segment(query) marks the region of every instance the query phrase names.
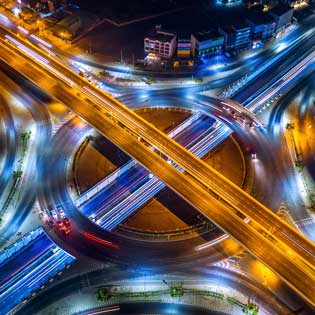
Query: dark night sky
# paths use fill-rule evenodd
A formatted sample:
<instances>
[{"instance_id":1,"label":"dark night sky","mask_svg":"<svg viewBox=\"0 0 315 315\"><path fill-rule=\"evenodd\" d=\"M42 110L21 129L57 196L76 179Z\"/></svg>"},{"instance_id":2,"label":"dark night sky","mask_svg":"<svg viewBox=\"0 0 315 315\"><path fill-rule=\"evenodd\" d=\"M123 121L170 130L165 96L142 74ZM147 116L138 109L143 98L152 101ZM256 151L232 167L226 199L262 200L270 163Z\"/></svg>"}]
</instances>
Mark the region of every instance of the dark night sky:
<instances>
[{"instance_id":1,"label":"dark night sky","mask_svg":"<svg viewBox=\"0 0 315 315\"><path fill-rule=\"evenodd\" d=\"M180 7L190 5L197 5L203 2L208 2L204 0L150 0L128 0L130 1L122 0L72 0L72 2L77 4L83 9L87 9L91 11L98 12L102 11L106 8L111 8L115 13L119 12L123 13L130 12L146 10L146 12L150 11L155 12L158 10L166 10L172 8Z\"/></svg>"}]
</instances>

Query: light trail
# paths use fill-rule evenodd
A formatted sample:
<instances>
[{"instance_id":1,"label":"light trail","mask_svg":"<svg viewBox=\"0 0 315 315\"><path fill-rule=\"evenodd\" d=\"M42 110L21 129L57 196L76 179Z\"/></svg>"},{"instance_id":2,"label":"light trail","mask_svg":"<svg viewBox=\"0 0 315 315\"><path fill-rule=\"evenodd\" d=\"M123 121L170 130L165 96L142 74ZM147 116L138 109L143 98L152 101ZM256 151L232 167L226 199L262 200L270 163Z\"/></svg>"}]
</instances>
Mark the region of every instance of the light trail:
<instances>
[{"instance_id":1,"label":"light trail","mask_svg":"<svg viewBox=\"0 0 315 315\"><path fill-rule=\"evenodd\" d=\"M18 48L29 56L42 64L46 65L50 62L49 61L38 54L34 52L34 51L27 47L23 44L9 35L5 35L6 38L17 46L17 48Z\"/></svg>"},{"instance_id":2,"label":"light trail","mask_svg":"<svg viewBox=\"0 0 315 315\"><path fill-rule=\"evenodd\" d=\"M103 245L111 247L115 249L119 249L120 248L119 245L113 243L109 241L107 241L98 237L97 237L94 235L88 232L84 232L83 235L87 238L96 242Z\"/></svg>"},{"instance_id":3,"label":"light trail","mask_svg":"<svg viewBox=\"0 0 315 315\"><path fill-rule=\"evenodd\" d=\"M25 263L13 273L9 275L3 280L0 283L0 291L4 290L3 289L2 285L4 284L25 268L30 265L45 253L46 253L48 249L54 245L52 243L51 245L47 250L47 248L40 252Z\"/></svg>"},{"instance_id":4,"label":"light trail","mask_svg":"<svg viewBox=\"0 0 315 315\"><path fill-rule=\"evenodd\" d=\"M81 315L94 315L108 313L118 311L120 311L120 307L118 306L111 306L113 307L108 307L96 310L97 311L91 311L80 313L78 314Z\"/></svg>"},{"instance_id":5,"label":"light trail","mask_svg":"<svg viewBox=\"0 0 315 315\"><path fill-rule=\"evenodd\" d=\"M225 240L229 237L227 234L225 234L221 236L216 239L203 244L195 247L196 252L197 251L200 251L206 249L219 243Z\"/></svg>"},{"instance_id":6,"label":"light trail","mask_svg":"<svg viewBox=\"0 0 315 315\"><path fill-rule=\"evenodd\" d=\"M40 38L33 34L31 34L30 37L37 41L48 48L53 48L53 46Z\"/></svg>"},{"instance_id":7,"label":"light trail","mask_svg":"<svg viewBox=\"0 0 315 315\"><path fill-rule=\"evenodd\" d=\"M24 28L21 26L17 26L18 30L25 34L25 35L29 34L29 31Z\"/></svg>"},{"instance_id":8,"label":"light trail","mask_svg":"<svg viewBox=\"0 0 315 315\"><path fill-rule=\"evenodd\" d=\"M266 248L272 248L277 251L280 260L277 262L281 265L284 261L296 269L299 276L307 274L307 279L312 281L314 273L313 257L308 254L314 251L314 245L287 224L283 222L270 210L217 172L185 150L174 141L170 139L157 129L113 98L102 91L97 91L102 100L100 105L94 100L92 107L87 101L85 107L89 107L97 119L92 121L88 119L86 113L75 104L67 102L73 111L98 126L104 134L108 134L99 124L97 120L105 117L112 111L118 122L135 134L133 135L155 148L187 172L193 178L188 180L194 187L195 191L199 191L200 196L204 196L205 200L194 201L195 206L208 212L209 190L215 194L220 201L220 206L224 207L222 200L227 204L226 209L230 221L233 217L239 225L233 227L227 217L223 223L219 216L215 217L221 222L221 228L228 229L230 234L237 233L241 226L248 232L248 236L256 237ZM279 248L275 247L261 231L268 231L269 225L274 226L275 224L283 230L288 232L290 236L294 235L295 242L307 248L308 252L303 250L288 238L284 238L279 234L275 235ZM172 179L176 184L175 190L184 195L188 187L182 188L185 176L181 177L182 183L175 179L175 174L165 162L164 167L172 175ZM247 217L260 226L259 232L251 225L243 226L242 222L238 220L235 214L235 210ZM69 99L69 90L57 85L53 91L65 100ZM298 284L298 278L291 275L289 282L296 283L296 288L300 288L302 283L304 287L304 298L309 295L305 288L305 282ZM296 258L290 261L283 253L283 247L292 249ZM54 59L54 63L81 82L84 82L78 75L73 73ZM247 244L245 247L260 256L254 245ZM277 259L268 260L268 264L278 270L275 266ZM156 173L172 186L161 172L154 168ZM239 233L236 238L248 244L248 241ZM125 146L118 138L111 135L119 145ZM145 145L135 142L134 145L139 146L144 151ZM195 199L190 195L186 195L187 200ZM138 156L142 163L146 163L143 157ZM225 187L223 194L217 189ZM122 127L116 123L116 130ZM237 195L237 203L232 202ZM159 157L155 156L156 164ZM149 170L154 167L148 165ZM261 260L267 259L264 255ZM161 166L163 161L158 161ZM225 225L229 221L229 226Z\"/></svg>"}]
</instances>

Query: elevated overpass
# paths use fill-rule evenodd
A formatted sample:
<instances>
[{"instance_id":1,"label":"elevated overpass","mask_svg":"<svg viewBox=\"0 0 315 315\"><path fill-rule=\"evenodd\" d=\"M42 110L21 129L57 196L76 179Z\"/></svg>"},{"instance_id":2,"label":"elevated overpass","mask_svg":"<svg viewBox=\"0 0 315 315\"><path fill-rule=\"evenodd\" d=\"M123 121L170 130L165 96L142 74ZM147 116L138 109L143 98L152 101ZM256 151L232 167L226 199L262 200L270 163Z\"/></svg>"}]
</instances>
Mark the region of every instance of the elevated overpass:
<instances>
[{"instance_id":1,"label":"elevated overpass","mask_svg":"<svg viewBox=\"0 0 315 315\"><path fill-rule=\"evenodd\" d=\"M14 63L15 69L40 86L49 93L64 103L73 111L111 140L163 181L186 200L240 243L246 249L280 275L285 281L311 304L315 306L315 298L313 294L315 287L315 248L313 244L291 227L282 221L271 211L181 146L123 105L109 95L90 85L83 79L53 58L38 50L34 53L34 48L26 42L21 45L14 38L14 42L2 40L4 47L1 52L1 59L8 63L12 63L12 54L18 62ZM30 71L30 65L40 68L47 79L43 84L43 75L38 75L38 71ZM170 164L175 164L186 172L181 174ZM162 158L160 153L167 157L168 161ZM3 40L3 30L0 35Z\"/></svg>"}]
</instances>

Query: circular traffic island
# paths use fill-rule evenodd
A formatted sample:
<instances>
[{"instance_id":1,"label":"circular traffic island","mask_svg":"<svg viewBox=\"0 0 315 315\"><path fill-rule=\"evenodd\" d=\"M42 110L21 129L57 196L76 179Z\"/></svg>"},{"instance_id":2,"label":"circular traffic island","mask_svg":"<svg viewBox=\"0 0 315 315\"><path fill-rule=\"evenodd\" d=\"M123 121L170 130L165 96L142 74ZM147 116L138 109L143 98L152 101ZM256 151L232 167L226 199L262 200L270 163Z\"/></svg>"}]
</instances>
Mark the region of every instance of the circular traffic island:
<instances>
[{"instance_id":1,"label":"circular traffic island","mask_svg":"<svg viewBox=\"0 0 315 315\"><path fill-rule=\"evenodd\" d=\"M209 235L214 239L220 232L218 228L184 200L163 184L151 197L141 201L137 210L132 211L121 223L114 227L113 232L129 238L153 241L165 241L186 239ZM83 142L76 153L73 167L74 171L75 185L81 195L104 178L109 176L130 162L130 158L118 148L100 135L94 134ZM246 176L246 164L241 150L236 140L231 136L213 149L206 152L202 158L207 163L236 184L242 187ZM144 169L137 175L130 169L127 176L118 177L115 181L111 198L104 199L104 204L100 204L97 209L98 213L109 211L118 204L116 200L122 196L122 200L133 194L144 185L147 181L152 180L152 173L147 177L148 173ZM165 133L169 133L192 117L193 113L185 109L175 108L142 108L136 112ZM192 123L175 137L177 141L186 146L198 143L214 124L215 120L209 117L200 117ZM99 209L104 206L104 211Z\"/></svg>"}]
</instances>

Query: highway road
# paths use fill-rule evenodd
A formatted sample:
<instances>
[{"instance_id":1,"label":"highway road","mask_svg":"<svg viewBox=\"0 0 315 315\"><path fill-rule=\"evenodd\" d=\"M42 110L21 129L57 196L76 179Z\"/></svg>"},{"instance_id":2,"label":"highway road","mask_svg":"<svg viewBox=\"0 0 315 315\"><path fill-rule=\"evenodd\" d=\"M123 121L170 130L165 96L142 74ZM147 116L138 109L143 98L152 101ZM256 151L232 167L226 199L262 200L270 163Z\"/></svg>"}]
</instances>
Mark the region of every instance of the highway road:
<instances>
[{"instance_id":1,"label":"highway road","mask_svg":"<svg viewBox=\"0 0 315 315\"><path fill-rule=\"evenodd\" d=\"M56 275L56 273L72 262L74 258L55 245L50 238L49 239L45 233L42 233L23 248L1 264L0 283L0 314L5 315L24 299L28 297L33 291L38 290L40 286L45 285L50 278Z\"/></svg>"},{"instance_id":2,"label":"highway road","mask_svg":"<svg viewBox=\"0 0 315 315\"><path fill-rule=\"evenodd\" d=\"M61 205L73 223L71 228L72 232L67 239L63 238L59 239L52 235L59 245L63 247L68 244L67 250L78 256L78 252L104 260L117 256L122 263L127 260L131 263L139 263L145 257L147 257L147 266L158 264L162 261L169 263L176 261L190 261L191 257L196 257L204 256L206 253L194 251L195 246L202 244L205 240L201 237L188 242L173 242L166 244L162 242L149 243L145 241L131 241L110 233L104 233L103 229L95 225L78 211L77 207L73 204L69 195L65 178L68 160L63 157L69 157L74 147L82 140L88 129L80 127L78 120L73 120L62 127L54 136L51 148L46 151L42 158L42 191L40 195L40 203L44 209L49 209L57 205ZM122 243L120 251L114 251L109 248L110 253L103 246L98 246L97 250L89 248L90 243L82 235L84 231L90 231L97 235L103 235L104 239L109 239L115 242ZM206 251L214 261L223 257L219 252L221 245L218 244L219 248L208 248ZM138 256L134 257L135 250L137 250ZM54 169L54 174L51 173L50 169ZM148 255L153 257L148 260ZM50 180L46 181L48 175ZM230 252L227 247L226 251ZM75 249L76 253L72 251Z\"/></svg>"},{"instance_id":3,"label":"highway road","mask_svg":"<svg viewBox=\"0 0 315 315\"><path fill-rule=\"evenodd\" d=\"M241 124L235 123L231 123L234 119L227 122L225 117L224 120L237 136L245 151L256 152L257 158L251 163L255 173L252 195L272 209L277 210L281 202L284 201L294 219L298 221L309 216L302 204L299 190L294 189L296 181L289 183L287 174L292 168L290 158L288 164L283 162L287 160L287 150L282 147L279 133L275 133L274 129L278 131L283 109L277 115L277 119L274 119L274 114L272 113L265 129L253 129L243 128ZM179 98L161 95L159 93L150 95L150 105L158 107L167 104L172 107L177 107L187 109L192 109L208 115L213 111L213 115L218 116L219 112L215 114L214 107L206 106L209 101L207 97L188 99L183 100ZM148 106L146 98L140 98L135 94L120 97L122 102L135 109ZM313 241L313 234L307 226L302 226L300 230ZM231 130L227 128L217 142L223 141L227 136L231 134ZM279 105L275 104L275 109L282 108L281 104L287 104L288 100L284 98ZM272 185L265 185L272 175L273 180ZM303 86L307 81L303 81L298 85ZM279 155L283 163L279 164ZM298 89L294 88L295 92Z\"/></svg>"},{"instance_id":4,"label":"highway road","mask_svg":"<svg viewBox=\"0 0 315 315\"><path fill-rule=\"evenodd\" d=\"M141 312L142 315L149 314L162 314L169 315L167 314L196 315L224 315L224 313L205 309L206 308L190 305L181 304L152 302L150 303L141 302L139 303L125 303L119 305L119 310L113 311L108 313L114 314L129 315L137 315ZM100 311L102 308L100 309L96 309L86 312L79 313L78 315L91 315L95 314L94 312ZM107 308L103 308L105 310Z\"/></svg>"},{"instance_id":5,"label":"highway road","mask_svg":"<svg viewBox=\"0 0 315 315\"><path fill-rule=\"evenodd\" d=\"M99 220L104 214L109 212L115 206L150 180L150 176L147 170L137 164L123 174L121 174L117 180L110 186L103 190L94 198L89 202L84 204L81 208L84 213L89 216L93 214L94 220ZM206 116L202 116L194 122L179 133L179 135L175 137L175 140L180 142L184 146L188 145L190 147L204 136L205 136L207 130L210 129L214 121L212 118ZM124 164L121 168L126 166Z\"/></svg>"},{"instance_id":6,"label":"highway road","mask_svg":"<svg viewBox=\"0 0 315 315\"><path fill-rule=\"evenodd\" d=\"M0 197L1 197L10 179L13 169L16 154L17 146L17 141L16 130L12 114L8 104L4 96L1 94L0 98L2 106L1 111L2 126L3 132L1 132L1 151L4 152L3 156L1 157L0 184ZM3 86L0 87L4 88Z\"/></svg>"},{"instance_id":7,"label":"highway road","mask_svg":"<svg viewBox=\"0 0 315 315\"><path fill-rule=\"evenodd\" d=\"M52 144L52 148L58 148L57 150L53 151L48 154L47 161L51 162L55 160L58 161L62 160L60 156L67 156L68 153L63 153L64 148L70 148L71 153L73 147L77 147L76 143L65 143L66 139L75 139L72 135L73 129L75 125L70 128L66 126L59 131L63 133L58 141L56 138L56 144ZM194 248L198 247L198 246L186 241L185 244L179 245L178 241L174 245L170 244L166 245L162 243L155 243L150 247L160 247L160 253L159 257L163 257L164 264L169 256L166 252L173 252L166 249L166 247L170 247L174 246L173 253L182 248L182 254L176 253L177 261L180 259L178 255L183 256L187 250L190 258L194 256ZM68 209L67 204L68 197L63 194L68 188L59 184L57 189L51 186L46 190L50 192L59 192L50 202L46 204L64 205L67 213L72 215L73 211ZM223 128L218 128L212 133L210 137L213 136L211 143L212 147L216 145L218 140L220 140L222 132L225 134L226 128L222 125ZM59 161L55 166L51 166L55 171L53 175L57 176L56 182L60 182L60 180L66 176L64 171L58 171L61 165ZM197 108L208 115L215 114L215 107L209 107L204 103ZM170 107L171 106L188 106L183 108L189 108L189 104L184 105L182 100L178 99L171 99ZM170 100L160 98L157 102L153 97L152 101L154 105L159 107L163 104L167 104ZM140 106L146 106L146 104L137 104L133 99L129 99L128 105ZM54 177L49 172L50 165L48 162L48 172L44 177L50 176L51 181L54 181ZM246 136L248 128L247 129L236 130ZM75 216L70 218L76 222L82 219ZM137 245L139 249L140 245L130 244L132 248ZM206 252L200 252L198 253L207 256ZM107 190L105 190L101 195L106 195ZM97 209L97 205L95 208L91 207L91 211ZM234 129L238 124L239 123L234 123ZM211 246L207 246L209 251L210 247ZM257 151L259 155L261 151ZM78 131L81 128L77 127ZM84 229L87 229L86 225ZM120 255L124 255L121 252ZM187 257L181 257L187 259ZM76 244L72 246L78 245Z\"/></svg>"},{"instance_id":8,"label":"highway road","mask_svg":"<svg viewBox=\"0 0 315 315\"><path fill-rule=\"evenodd\" d=\"M276 107L272 110L268 128L272 134L279 151L278 156L283 161L279 167L282 168L279 173L280 180L286 183L282 188L281 195L288 201L287 206L291 214L296 222L309 221L311 224L312 219L309 212L306 208L310 203L307 196L302 196L300 184L304 188L303 184L299 178L292 159L291 154L288 148L288 144L283 135L282 127L288 133L289 131L285 129L285 124L289 122L295 126L291 132L295 137L296 150L299 157L303 162L306 169L310 176L309 179L314 178L313 151L314 140L312 134L312 130L314 127L313 82L314 74L311 74L297 84L291 91L281 98ZM298 226L311 240L315 240L314 225L303 224ZM299 209L299 211L292 211L292 209Z\"/></svg>"},{"instance_id":9,"label":"highway road","mask_svg":"<svg viewBox=\"0 0 315 315\"><path fill-rule=\"evenodd\" d=\"M54 310L56 305L60 305L63 299L79 288L83 292L94 291L94 288L115 283L116 280L121 280L121 273L123 272L125 276L124 284L132 286L138 284L147 288L151 284L160 284L164 278L168 283L181 283L185 285L204 284L214 288L217 286L228 287L233 286L234 290L248 297L255 297L255 302L269 314L285 314L296 308L296 304L286 305L282 300L283 294L288 296L291 292L279 290L278 296L265 288L260 283L244 274L238 273L232 270L215 267L201 269L197 269L192 265L190 272L181 272L175 271L170 275L161 274L157 273L153 275L146 274L130 270L118 270L113 272L111 269L107 268L100 270L79 275L69 275L66 280L60 282L52 289L48 288L42 292L17 312L17 315L24 314L23 312L29 312L43 314L48 311ZM313 311L305 305L305 308L301 315L308 315ZM294 301L294 297L300 308L304 304L295 297L290 296Z\"/></svg>"},{"instance_id":10,"label":"highway road","mask_svg":"<svg viewBox=\"0 0 315 315\"><path fill-rule=\"evenodd\" d=\"M165 185L154 178L152 179L144 178L150 174L143 170L145 174L141 178L144 185L143 179L147 182L140 190L140 188L130 196L130 188L133 175L133 170L129 170L126 174L120 175L119 181L115 185L121 185L121 182L125 182L124 178L128 179L129 183L124 184L121 194L118 189L116 194L112 194L115 187L109 187L110 190L106 189L98 194L107 197L95 198L101 201L103 210L99 213L93 209L99 209L100 205L94 204L94 198L82 208L83 212L91 216L99 224L108 229L113 229L122 221L150 198L158 193ZM199 135L200 143L193 145L190 150L197 156L201 157L211 149L227 135L232 131L221 124L220 126L213 128L204 133ZM231 115L227 111L222 111L220 101L209 98L203 98L203 102L194 101L195 110L210 116L213 115L222 120L231 120ZM236 130L237 121L229 125L241 134L246 134L248 130L241 129ZM171 106L184 107L183 101L177 99L176 103ZM128 106L134 107L136 103L129 99ZM138 188L141 184L137 177L135 180ZM170 101L163 98L157 101L164 102ZM91 188L88 193L90 197L93 190L96 188ZM79 199L86 199L85 193ZM151 106L153 106L154 99L151 97ZM199 125L198 120L193 125ZM122 199L124 199L120 204L116 206ZM105 202L106 198L111 202ZM188 135L194 133L189 131ZM253 120L248 120L253 124ZM215 105L211 105L212 101ZM181 140L175 138L176 141ZM112 221L108 221L110 217ZM122 195L123 191L126 194ZM89 208L90 210L86 213ZM76 205L78 205L76 200Z\"/></svg>"},{"instance_id":11,"label":"highway road","mask_svg":"<svg viewBox=\"0 0 315 315\"><path fill-rule=\"evenodd\" d=\"M4 222L1 227L1 233L2 235L0 243L4 244L8 240L15 234L17 233L21 225L31 210L35 202L37 187L37 174L36 159L37 153L41 151L43 146L49 140L51 129L50 119L47 108L43 106L44 100L41 101L30 93L26 93L19 85L20 82L16 76L8 72L7 73L1 72L0 77L2 83L8 92L15 96L16 99L22 103L33 118L34 125L33 134L34 140L32 144L29 156L26 162L28 167L24 171L23 180L16 206L12 211L10 218ZM19 138L13 125L9 132L11 139L11 144L10 155L14 155L10 163L14 164L14 160L19 158L16 151L17 142ZM12 176L13 170L11 165L1 176ZM24 82L24 88L28 84Z\"/></svg>"},{"instance_id":12,"label":"highway road","mask_svg":"<svg viewBox=\"0 0 315 315\"><path fill-rule=\"evenodd\" d=\"M267 233L262 239L267 242L268 235L266 220L272 217L272 221L268 224L273 226L275 221L283 230L275 236L278 239L282 239L282 246L284 241L289 244L291 252L299 253L297 257L301 254L305 256L304 261L300 262L310 270L312 269L312 262L309 266L309 261L312 261L312 255L313 246L304 238L295 231L281 222L280 220L264 207L247 195L241 190L229 183L221 176L202 163L174 142L170 140L149 124L148 124L131 112L125 107L120 105L114 100L108 96L103 96L108 100L105 102L101 101L102 106L100 107L95 104L90 108L97 108L98 115L104 111L103 107L105 104L111 116L113 116L126 126L147 142L153 145L192 175L196 177L200 185L210 186L209 188L217 193L216 189L218 186L218 177L225 184L224 195L219 196L235 208L235 202L230 199L231 193L228 199L226 195L227 191L227 187L237 192L238 198L242 196L246 199L237 202L237 208L242 207L246 205L246 200L251 200L251 204L246 206L251 207L254 205L260 207L262 212L261 213L255 209L245 209L245 215L247 216L249 210L254 210L249 217L257 222L257 219L264 221L260 228L263 233ZM83 109L73 104L73 96L71 103L69 97L66 101L67 105L71 107L75 112L88 121L93 121L93 125L96 127L100 123L96 123L96 114L94 118L90 117L90 113L86 113ZM65 101L66 90L59 87L57 92L54 88L54 95L58 92L64 103ZM248 225L241 220L243 224L243 233L246 229L250 230ZM193 199L190 195L185 194L185 196L186 200ZM252 252L255 250L251 248L253 245L247 243L246 248L250 247ZM286 255L281 251L284 260L288 260ZM178 187L173 185L172 188L179 192ZM135 145L141 147L140 142L135 142ZM201 207L200 203L197 202L199 211ZM92 97L99 92L92 92ZM122 145L121 140L115 143L121 145ZM257 217L257 214L264 215L263 217ZM105 131L99 126L102 130L103 134L106 135ZM103 120L107 114L102 114ZM237 239L240 240L242 236L238 236ZM303 273L307 269L303 267ZM162 178L163 173L158 176ZM217 184L213 188L213 183ZM232 216L231 208L229 212ZM268 213L267 217L263 214ZM212 172L212 178L209 176ZM71 85L71 81L67 83ZM307 247L307 251L303 250ZM271 261L269 265L274 263ZM298 279L294 279L295 283ZM233 232L230 228L230 233ZM298 247L302 244L303 247ZM128 152L133 151L129 149ZM146 165L150 168L149 164ZM267 255L263 258L266 259ZM141 155L137 157L139 159Z\"/></svg>"},{"instance_id":13,"label":"highway road","mask_svg":"<svg viewBox=\"0 0 315 315\"><path fill-rule=\"evenodd\" d=\"M100 207L105 207L107 203L103 201L108 199L113 201L110 206L111 208L123 198L127 194L128 196L130 188L126 189L126 185L123 187L118 187L121 191L126 193L123 195L117 190L116 198L114 194L113 194L115 187L109 187L110 190L106 189L98 194L102 196L106 196L101 198L97 197L90 202L87 207L83 205L83 212L89 215L93 212ZM217 116L221 115L221 119L226 119L230 118L230 115L223 112L217 104L211 106L209 100L207 104L204 100L202 104L195 102L194 103L197 109L204 113L208 115L213 115ZM221 138L221 136L226 134L227 129L222 124L220 128L219 127L210 132L208 136L207 136L210 140L209 144L212 149ZM118 183L113 183L117 186L120 186L122 182L125 182L124 178L127 178L131 183L133 175L128 173L120 176ZM202 147L198 148L196 152L197 156L202 156L209 149L202 149ZM86 199L85 193L78 198L80 199L75 201L76 205L82 204L82 201ZM176 103L172 103L171 107L172 106L183 106L183 101L178 99ZM93 190L97 190L94 187L87 192L90 199ZM136 104L134 100L130 100L127 104L132 106ZM159 99L159 102L165 103L169 102L169 100ZM130 208L131 203L129 207L123 206L127 209L121 213L124 215L128 208ZM246 134L246 130L238 130L243 132L243 134ZM105 210L106 212L110 209L106 206ZM201 134L199 137L201 138L206 136ZM124 205L128 200L123 200ZM206 138L202 141L206 144ZM97 220L99 216L97 214L95 220ZM144 193L149 194L149 190ZM154 194L154 192L150 192L150 195ZM152 103L155 99L151 99ZM233 124L237 126L237 122ZM128 183L127 187L131 187ZM64 176L60 175L61 179ZM120 221L124 218L119 218ZM149 174L146 172L147 176ZM155 106L159 106L158 104ZM137 183L138 185L141 183ZM141 105L145 106L144 104Z\"/></svg>"},{"instance_id":14,"label":"highway road","mask_svg":"<svg viewBox=\"0 0 315 315\"><path fill-rule=\"evenodd\" d=\"M191 163L186 163L186 167L185 169L187 172L187 169L191 168ZM151 141L153 144L152 140L152 136L150 137L151 139ZM170 152L168 148L167 152L168 150L168 154ZM181 164L179 163L178 162L177 160L177 163L178 164ZM164 153L167 151L162 152ZM202 182L205 183L205 181ZM166 146L165 143L164 145ZM169 144L168 147L169 149ZM139 130L138 131L139 133ZM156 134L155 135L156 137Z\"/></svg>"}]
</instances>

